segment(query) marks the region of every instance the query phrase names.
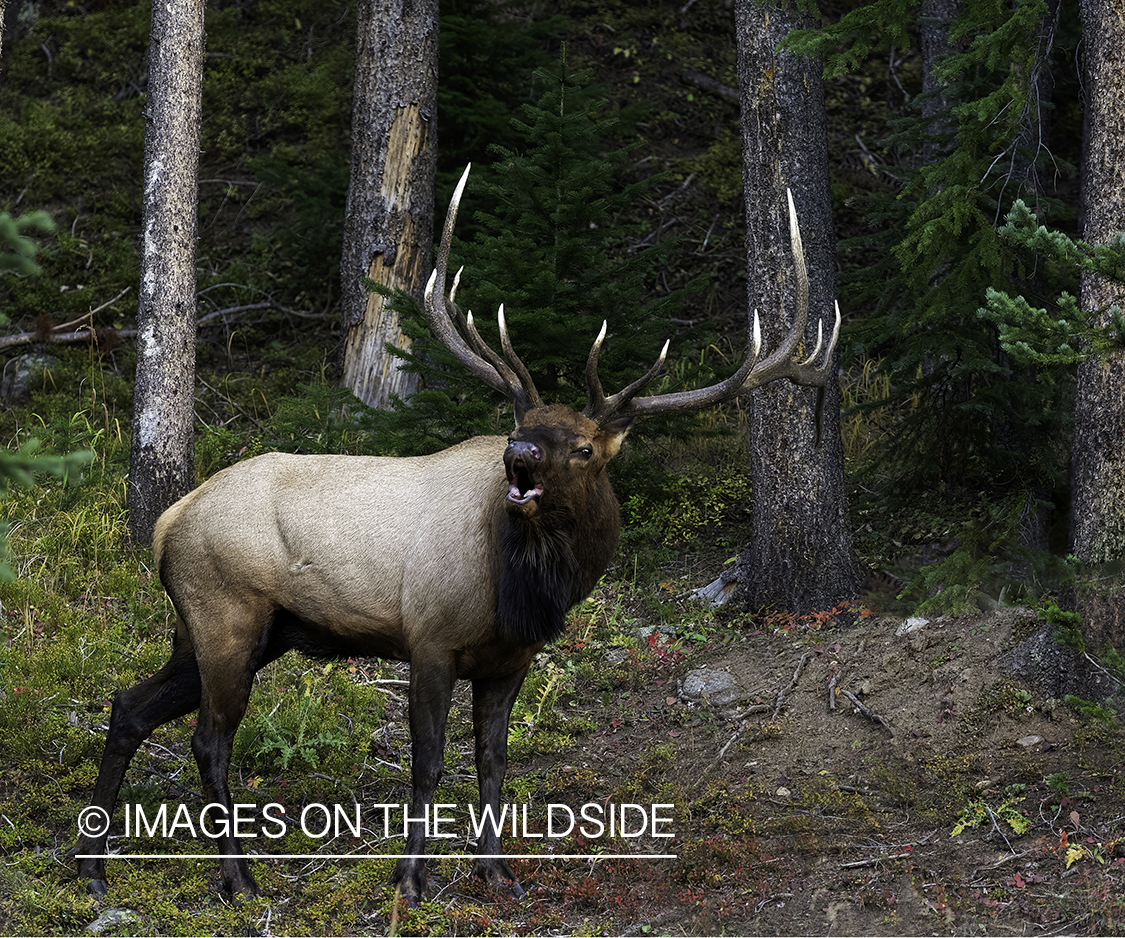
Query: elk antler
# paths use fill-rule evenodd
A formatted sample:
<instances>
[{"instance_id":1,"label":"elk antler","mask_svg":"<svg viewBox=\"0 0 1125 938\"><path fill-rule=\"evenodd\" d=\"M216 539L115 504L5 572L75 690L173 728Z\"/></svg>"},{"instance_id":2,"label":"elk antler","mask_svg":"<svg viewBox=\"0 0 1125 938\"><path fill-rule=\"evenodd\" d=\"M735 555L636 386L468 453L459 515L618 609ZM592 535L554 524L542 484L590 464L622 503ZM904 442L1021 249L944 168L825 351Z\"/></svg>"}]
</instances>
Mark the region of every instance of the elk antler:
<instances>
[{"instance_id":1,"label":"elk antler","mask_svg":"<svg viewBox=\"0 0 1125 938\"><path fill-rule=\"evenodd\" d=\"M802 242L791 191L787 190L791 244L797 278L797 313L791 328L779 348L760 363L761 333L757 310L754 315L751 353L737 372L725 380L706 388L642 397L636 397L656 376L663 364L668 348L667 342L655 364L641 377L616 394L606 397L597 374L598 355L606 332L605 324L594 343L587 362L586 374L588 401L584 414L600 424L611 419L626 419L702 408L722 402L745 390L749 390L784 377L799 385L823 388L829 376L831 360L839 334L841 316L837 302L834 330L820 366L813 366L823 343L823 320L819 325L817 346L806 360L800 362L793 356L803 336L808 313L808 278Z\"/></svg>"},{"instance_id":2,"label":"elk antler","mask_svg":"<svg viewBox=\"0 0 1125 938\"><path fill-rule=\"evenodd\" d=\"M471 168L468 164L454 192L443 230L436 266L426 285L424 306L427 320L436 337L451 351L466 368L484 383L513 400L518 421L527 410L540 406L542 402L526 367L514 352L508 335L502 304L497 312L503 357L495 353L482 339L474 324L471 311L464 317L454 301L461 271L456 274L448 298L453 314L447 310L444 295L451 240L461 197ZM461 335L462 330L468 336L468 343Z\"/></svg>"}]
</instances>

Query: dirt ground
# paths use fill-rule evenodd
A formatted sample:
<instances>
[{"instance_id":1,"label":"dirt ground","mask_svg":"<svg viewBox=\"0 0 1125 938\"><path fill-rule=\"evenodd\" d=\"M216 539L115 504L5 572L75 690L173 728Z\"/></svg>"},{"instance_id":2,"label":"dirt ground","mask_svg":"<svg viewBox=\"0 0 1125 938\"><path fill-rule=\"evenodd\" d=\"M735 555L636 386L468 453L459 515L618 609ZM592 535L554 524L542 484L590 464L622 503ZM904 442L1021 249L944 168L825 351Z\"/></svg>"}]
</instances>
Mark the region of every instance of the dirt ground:
<instances>
[{"instance_id":1,"label":"dirt ground","mask_svg":"<svg viewBox=\"0 0 1125 938\"><path fill-rule=\"evenodd\" d=\"M504 838L509 857L530 843L542 857L511 860L526 896L512 899L472 879L470 862L452 859L431 864L429 903L395 914L388 865L364 884L359 868L333 859L330 844L323 864L255 864L270 911L253 926L261 934L308 934L297 906L322 901L326 881L341 889L315 928L343 934L708 935L993 935L1120 934L1125 932L1125 757L1120 726L1013 675L1011 668L1030 657L1052 657L1092 689L1107 676L1076 653L1043 639L1046 625L1026 610L1012 608L927 621L865 615L849 607L814 617L720 624L684 640L692 607L676 596L683 609L678 640L654 631L646 652L609 641L580 648L581 621L535 670L592 662L594 676L616 675L600 686L576 681L551 706L564 716L545 721L528 746L513 745L503 800L527 805L541 822L546 805L661 805L673 838L526 840ZM385 721L373 744L394 782L361 774L347 781L364 804L408 799L406 695L389 692ZM450 724L446 790L449 800L472 800L475 787L468 687L458 685ZM200 886L207 895L219 890L217 872L208 861ZM469 843L430 843L435 852L473 853ZM590 859L603 853L662 854L661 859ZM191 759L185 742L164 750L181 767ZM116 885L107 903L130 901ZM167 933L158 915L147 933ZM511 738L521 738L518 711Z\"/></svg>"},{"instance_id":2,"label":"dirt ground","mask_svg":"<svg viewBox=\"0 0 1125 938\"><path fill-rule=\"evenodd\" d=\"M508 778L548 770L560 785L559 800L629 792L637 802L677 799L675 861L611 865L600 875L571 871L598 880L598 895L583 908L587 923L619 934L745 934L862 935L1122 933L1125 928L1122 747L1119 726L1090 717L1012 676L1012 650L1044 626L1026 609L1002 610L926 621L851 615L748 635L701 662L653 672L653 677L625 698L589 712L601 729L581 740L578 750L512 764ZM518 874L533 890L525 903L566 901L559 933L576 929L581 896L561 887L557 869L525 862ZM668 850L668 843L651 839L632 850ZM579 777L591 771L601 782L585 790ZM736 686L724 695L720 671L729 674ZM715 691L696 693L699 682Z\"/></svg>"}]
</instances>

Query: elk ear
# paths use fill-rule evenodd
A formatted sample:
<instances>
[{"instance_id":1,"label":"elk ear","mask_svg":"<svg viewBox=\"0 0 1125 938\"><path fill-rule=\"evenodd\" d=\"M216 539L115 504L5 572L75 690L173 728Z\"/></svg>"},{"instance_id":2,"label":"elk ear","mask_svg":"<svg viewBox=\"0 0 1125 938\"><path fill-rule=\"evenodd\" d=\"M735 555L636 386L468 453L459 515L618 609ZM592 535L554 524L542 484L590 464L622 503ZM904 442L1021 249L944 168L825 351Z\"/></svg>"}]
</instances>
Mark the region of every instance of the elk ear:
<instances>
[{"instance_id":1,"label":"elk ear","mask_svg":"<svg viewBox=\"0 0 1125 938\"><path fill-rule=\"evenodd\" d=\"M633 418L626 417L610 420L599 426L599 437L603 443L607 460L613 458L618 452L633 422Z\"/></svg>"}]
</instances>

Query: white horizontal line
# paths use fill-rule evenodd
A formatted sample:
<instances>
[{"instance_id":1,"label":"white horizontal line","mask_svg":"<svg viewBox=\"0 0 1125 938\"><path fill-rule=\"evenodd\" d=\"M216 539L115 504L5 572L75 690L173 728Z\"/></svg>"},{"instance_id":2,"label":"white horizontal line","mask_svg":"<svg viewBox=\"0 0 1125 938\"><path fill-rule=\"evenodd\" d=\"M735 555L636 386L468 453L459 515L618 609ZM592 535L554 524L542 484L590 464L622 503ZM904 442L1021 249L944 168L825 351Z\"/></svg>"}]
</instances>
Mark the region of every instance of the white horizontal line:
<instances>
[{"instance_id":1,"label":"white horizontal line","mask_svg":"<svg viewBox=\"0 0 1125 938\"><path fill-rule=\"evenodd\" d=\"M126 854L113 854L75 855L75 859L151 860L166 859L242 859L265 860L357 860L366 859L381 860L385 859L466 860L492 859L521 860L633 860L678 859L678 854L491 854L487 855L427 854L287 854L281 855L265 854Z\"/></svg>"}]
</instances>

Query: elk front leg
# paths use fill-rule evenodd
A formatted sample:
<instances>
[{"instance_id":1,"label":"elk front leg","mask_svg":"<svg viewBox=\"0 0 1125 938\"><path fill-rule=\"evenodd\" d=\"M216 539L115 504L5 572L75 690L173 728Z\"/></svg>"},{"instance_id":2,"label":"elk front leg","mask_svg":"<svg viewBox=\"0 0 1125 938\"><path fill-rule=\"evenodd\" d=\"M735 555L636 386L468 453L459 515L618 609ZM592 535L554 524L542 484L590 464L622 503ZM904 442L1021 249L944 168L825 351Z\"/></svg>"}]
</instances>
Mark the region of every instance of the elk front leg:
<instances>
[{"instance_id":1,"label":"elk front leg","mask_svg":"<svg viewBox=\"0 0 1125 938\"><path fill-rule=\"evenodd\" d=\"M497 678L473 680L473 714L476 748L476 757L481 815L491 806L493 818L499 818L500 797L507 766L507 744L510 717L513 705L528 670L526 666L514 674ZM517 898L525 893L506 861L497 855L501 852L499 836L496 827L485 825L478 844L478 857L474 869L474 874Z\"/></svg>"},{"instance_id":2,"label":"elk front leg","mask_svg":"<svg viewBox=\"0 0 1125 938\"><path fill-rule=\"evenodd\" d=\"M413 794L403 858L398 861L392 881L399 884L402 896L411 906L416 906L424 896L426 881L425 853L427 829L430 806L444 770L444 751L446 723L450 706L454 681L454 672L451 661L445 655L436 660L426 660L416 653L411 660L409 699L409 717L412 739L412 772Z\"/></svg>"}]
</instances>

